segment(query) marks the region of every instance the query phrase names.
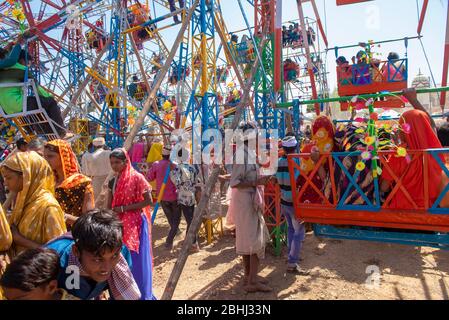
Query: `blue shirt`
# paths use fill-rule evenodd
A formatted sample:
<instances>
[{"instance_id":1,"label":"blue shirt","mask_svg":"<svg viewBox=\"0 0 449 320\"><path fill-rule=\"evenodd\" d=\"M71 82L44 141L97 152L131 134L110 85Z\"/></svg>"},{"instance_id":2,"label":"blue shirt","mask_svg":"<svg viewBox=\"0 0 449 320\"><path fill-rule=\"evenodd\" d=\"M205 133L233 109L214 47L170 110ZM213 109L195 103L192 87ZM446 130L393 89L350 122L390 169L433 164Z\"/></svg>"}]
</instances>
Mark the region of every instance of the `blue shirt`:
<instances>
[{"instance_id":1,"label":"blue shirt","mask_svg":"<svg viewBox=\"0 0 449 320\"><path fill-rule=\"evenodd\" d=\"M21 46L20 44L16 44L8 55L8 56L3 59L0 60L0 69L8 68L11 67L17 63L18 61L21 50Z\"/></svg>"},{"instance_id":2,"label":"blue shirt","mask_svg":"<svg viewBox=\"0 0 449 320\"><path fill-rule=\"evenodd\" d=\"M278 167L276 175L277 180L281 190L281 203L285 205L293 205L292 192L292 188L290 179L290 175L288 167L288 161L286 156L283 157L278 160ZM294 178L296 181L300 174L299 170L295 169L295 176ZM298 165L300 164L300 161L297 157L292 160Z\"/></svg>"},{"instance_id":3,"label":"blue shirt","mask_svg":"<svg viewBox=\"0 0 449 320\"><path fill-rule=\"evenodd\" d=\"M58 287L64 289L70 294L83 300L90 300L99 297L102 292L108 288L108 281L99 283L85 276L80 276L79 288L67 288L67 279L73 273L66 273L66 268L68 267L69 259L69 255L72 249L74 242L74 240L68 237L67 238L57 239L47 244L46 247L54 250L59 254L61 270L58 277ZM123 245L121 252L131 268L131 256L129 250ZM70 280L68 282L72 284Z\"/></svg>"}]
</instances>

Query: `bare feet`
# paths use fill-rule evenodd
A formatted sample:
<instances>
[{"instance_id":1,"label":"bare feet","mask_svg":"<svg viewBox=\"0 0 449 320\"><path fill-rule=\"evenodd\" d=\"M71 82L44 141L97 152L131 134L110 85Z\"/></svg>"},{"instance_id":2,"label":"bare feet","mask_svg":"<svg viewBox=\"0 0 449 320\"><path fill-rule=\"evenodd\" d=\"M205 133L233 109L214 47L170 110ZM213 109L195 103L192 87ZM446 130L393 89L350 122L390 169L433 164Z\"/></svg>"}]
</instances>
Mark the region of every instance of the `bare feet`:
<instances>
[{"instance_id":1,"label":"bare feet","mask_svg":"<svg viewBox=\"0 0 449 320\"><path fill-rule=\"evenodd\" d=\"M269 282L268 280L260 276L258 276L257 275L256 280L257 283L268 284ZM246 276L244 276L244 285L248 285L249 281L249 278Z\"/></svg>"},{"instance_id":2,"label":"bare feet","mask_svg":"<svg viewBox=\"0 0 449 320\"><path fill-rule=\"evenodd\" d=\"M267 293L268 292L272 292L272 288L266 285L259 282L260 283L253 284L249 284L244 286L244 290L248 293L261 292Z\"/></svg>"}]
</instances>

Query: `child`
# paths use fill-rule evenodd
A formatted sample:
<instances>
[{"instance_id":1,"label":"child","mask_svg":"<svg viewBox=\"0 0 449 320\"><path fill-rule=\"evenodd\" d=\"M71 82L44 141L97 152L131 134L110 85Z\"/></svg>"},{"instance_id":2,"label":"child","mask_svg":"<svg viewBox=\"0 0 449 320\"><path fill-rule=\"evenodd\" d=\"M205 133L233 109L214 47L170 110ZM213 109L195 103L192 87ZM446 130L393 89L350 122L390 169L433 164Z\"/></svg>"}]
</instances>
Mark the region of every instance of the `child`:
<instances>
[{"instance_id":1,"label":"child","mask_svg":"<svg viewBox=\"0 0 449 320\"><path fill-rule=\"evenodd\" d=\"M303 269L299 265L302 246L305 236L305 232L304 223L298 220L295 215L292 196L292 187L289 174L287 156L297 151L298 143L294 136L287 136L282 141L282 145L285 155L279 159L278 166L278 170L275 176L281 190L281 213L286 218L288 229L288 234L287 238L288 246L288 261L287 272L301 275L305 275L309 274L308 270ZM300 176L299 170L295 170L295 180ZM293 160L299 165L298 159Z\"/></svg>"},{"instance_id":2,"label":"child","mask_svg":"<svg viewBox=\"0 0 449 320\"><path fill-rule=\"evenodd\" d=\"M56 250L60 257L60 265L62 269L58 277L58 286L65 289L71 294L83 300L99 298L103 291L108 290L112 298L116 300L138 300L141 295L130 269L131 265L130 253L123 244L123 225L113 212L106 210L94 210L80 217L73 226L71 232L47 244L47 247Z\"/></svg>"},{"instance_id":3,"label":"child","mask_svg":"<svg viewBox=\"0 0 449 320\"><path fill-rule=\"evenodd\" d=\"M80 300L69 294L64 289L58 289L58 282L57 280L60 269L59 264L59 257L55 250L40 248L26 250L15 258L7 267L5 272L0 281L0 284L4 291L4 294L7 300Z\"/></svg>"}]
</instances>

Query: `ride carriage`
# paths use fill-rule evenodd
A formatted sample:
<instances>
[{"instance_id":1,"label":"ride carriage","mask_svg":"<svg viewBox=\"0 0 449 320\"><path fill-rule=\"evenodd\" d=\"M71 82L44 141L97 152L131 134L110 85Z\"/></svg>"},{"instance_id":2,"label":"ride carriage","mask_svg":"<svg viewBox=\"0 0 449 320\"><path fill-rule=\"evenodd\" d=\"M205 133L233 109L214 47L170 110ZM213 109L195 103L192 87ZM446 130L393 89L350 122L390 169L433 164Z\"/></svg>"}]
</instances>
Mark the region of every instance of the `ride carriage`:
<instances>
[{"instance_id":1,"label":"ride carriage","mask_svg":"<svg viewBox=\"0 0 449 320\"><path fill-rule=\"evenodd\" d=\"M408 58L397 59L386 61L372 61L369 63L362 63L349 65L348 63L337 66L338 93L340 97L351 97L364 94L369 94L387 92L396 92L407 88L408 68ZM400 108L404 106L404 102L400 99L394 98L387 98L387 99L375 101L374 108ZM341 110L346 111L349 107L349 102L341 102Z\"/></svg>"},{"instance_id":2,"label":"ride carriage","mask_svg":"<svg viewBox=\"0 0 449 320\"><path fill-rule=\"evenodd\" d=\"M129 96L137 101L143 101L148 94L149 90L149 89L143 81L139 81L141 82L134 82L129 85L128 86L128 92Z\"/></svg>"},{"instance_id":3,"label":"ride carriage","mask_svg":"<svg viewBox=\"0 0 449 320\"><path fill-rule=\"evenodd\" d=\"M424 205L419 205L406 189L403 184L403 179L414 166L410 166L401 174L392 171L388 159L396 155L394 151L383 151L378 153L378 161L383 171L388 173L393 179L390 193L384 195L381 191L378 178L373 179L370 194L368 195L359 179L360 171L350 172L345 164L348 159L359 161L362 152L336 152L321 155L320 159L307 173L302 166L310 160L310 154L289 155L289 173L294 178L293 171L299 171L305 182L302 186L292 177L292 192L295 212L298 219L314 224L315 235L341 239L353 239L428 246L443 248L449 246L449 209L440 207L443 202L447 202L446 195L449 185L441 186L436 186L434 181L430 181L428 174L431 158L436 161L444 174L443 181L449 179L449 172L446 159L449 149L436 149L432 150L424 150L408 151L410 162L422 166L424 173L424 183L421 188ZM314 181L318 174L318 170L322 164L327 164L329 171L329 180L324 191ZM411 208L398 208L394 206L392 201L401 191ZM313 190L319 199L317 203L311 203L304 196L307 191ZM336 170L341 172L340 179L344 179L347 183L346 188L339 191L339 181L335 174ZM440 187L441 191L435 201L430 199L430 189ZM357 202L348 201L350 195L358 198ZM372 168L372 160L368 160L365 165ZM294 159L299 160L299 164Z\"/></svg>"},{"instance_id":4,"label":"ride carriage","mask_svg":"<svg viewBox=\"0 0 449 320\"><path fill-rule=\"evenodd\" d=\"M151 19L150 14L150 9L146 5L142 5L139 3L133 5L128 8L128 20L130 28L133 28L143 24ZM143 48L143 43L154 38L155 26L151 25L139 29L132 32L132 36L138 48L141 49Z\"/></svg>"},{"instance_id":5,"label":"ride carriage","mask_svg":"<svg viewBox=\"0 0 449 320\"><path fill-rule=\"evenodd\" d=\"M96 28L92 28L85 33L85 37L89 48L95 50L99 52L103 49L107 41L107 38L104 31L103 30L103 22L102 20L98 20L95 24Z\"/></svg>"}]
</instances>

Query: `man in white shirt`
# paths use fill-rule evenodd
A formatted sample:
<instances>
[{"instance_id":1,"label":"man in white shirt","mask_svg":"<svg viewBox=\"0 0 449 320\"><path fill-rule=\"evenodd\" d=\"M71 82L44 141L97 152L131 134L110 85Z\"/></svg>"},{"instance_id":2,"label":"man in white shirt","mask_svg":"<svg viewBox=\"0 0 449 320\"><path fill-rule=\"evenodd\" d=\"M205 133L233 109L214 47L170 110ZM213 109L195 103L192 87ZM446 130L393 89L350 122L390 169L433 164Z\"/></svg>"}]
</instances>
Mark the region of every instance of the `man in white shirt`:
<instances>
[{"instance_id":1,"label":"man in white shirt","mask_svg":"<svg viewBox=\"0 0 449 320\"><path fill-rule=\"evenodd\" d=\"M94 194L96 202L98 200L102 190L102 187L108 175L112 169L111 169L109 156L110 156L111 151L103 149L106 140L102 137L96 137L92 142L94 149L93 153L86 152L82 158L82 170L84 175L91 177L92 181L92 185L94 190Z\"/></svg>"}]
</instances>

